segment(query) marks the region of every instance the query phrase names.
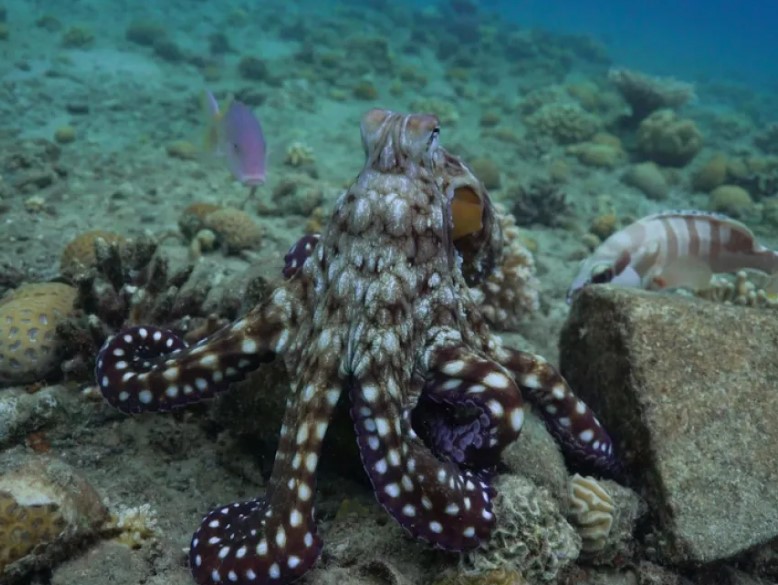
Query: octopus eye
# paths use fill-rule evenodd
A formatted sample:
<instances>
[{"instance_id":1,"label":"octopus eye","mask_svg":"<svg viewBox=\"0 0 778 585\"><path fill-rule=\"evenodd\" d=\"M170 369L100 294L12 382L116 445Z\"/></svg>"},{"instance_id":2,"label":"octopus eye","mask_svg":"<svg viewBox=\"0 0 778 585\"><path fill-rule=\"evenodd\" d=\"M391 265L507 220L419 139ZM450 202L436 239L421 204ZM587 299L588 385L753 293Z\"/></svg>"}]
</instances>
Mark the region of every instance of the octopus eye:
<instances>
[{"instance_id":1,"label":"octopus eye","mask_svg":"<svg viewBox=\"0 0 778 585\"><path fill-rule=\"evenodd\" d=\"M604 284L609 282L613 279L614 275L613 268L609 265L600 265L595 267L592 271L591 278L591 282L595 284Z\"/></svg>"},{"instance_id":2,"label":"octopus eye","mask_svg":"<svg viewBox=\"0 0 778 585\"><path fill-rule=\"evenodd\" d=\"M435 127L430 134L430 136L428 142L428 147L433 147L437 145L437 143L439 136L440 132L440 128L439 127Z\"/></svg>"},{"instance_id":3,"label":"octopus eye","mask_svg":"<svg viewBox=\"0 0 778 585\"><path fill-rule=\"evenodd\" d=\"M468 186L465 185L454 190L454 194L451 201L451 211L453 223L452 238L455 241L468 235L476 233L482 229L483 225L483 218L484 206L481 197Z\"/></svg>"}]
</instances>

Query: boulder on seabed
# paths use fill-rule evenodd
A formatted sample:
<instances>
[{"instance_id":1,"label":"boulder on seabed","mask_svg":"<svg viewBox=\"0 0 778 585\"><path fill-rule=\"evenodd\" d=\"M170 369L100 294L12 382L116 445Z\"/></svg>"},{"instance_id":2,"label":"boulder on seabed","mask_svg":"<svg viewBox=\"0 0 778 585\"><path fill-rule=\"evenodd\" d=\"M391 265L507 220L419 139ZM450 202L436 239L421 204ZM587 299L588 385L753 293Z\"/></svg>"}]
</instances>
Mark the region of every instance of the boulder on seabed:
<instances>
[{"instance_id":1,"label":"boulder on seabed","mask_svg":"<svg viewBox=\"0 0 778 585\"><path fill-rule=\"evenodd\" d=\"M778 317L774 310L725 305L672 294L660 294L607 286L590 286L577 296L560 337L560 369L573 388L596 412L612 436L637 489L642 489L654 516L657 552L665 562L681 565L707 563L732 556L778 537L778 430Z\"/></svg>"}]
</instances>

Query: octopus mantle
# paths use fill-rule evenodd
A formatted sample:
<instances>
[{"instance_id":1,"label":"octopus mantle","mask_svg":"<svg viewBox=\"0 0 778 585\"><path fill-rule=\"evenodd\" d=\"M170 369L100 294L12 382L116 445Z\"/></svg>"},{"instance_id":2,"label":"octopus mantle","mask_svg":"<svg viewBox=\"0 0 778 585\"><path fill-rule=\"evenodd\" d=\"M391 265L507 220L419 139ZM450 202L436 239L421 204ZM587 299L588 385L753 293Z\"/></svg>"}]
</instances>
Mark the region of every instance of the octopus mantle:
<instances>
[{"instance_id":1,"label":"octopus mantle","mask_svg":"<svg viewBox=\"0 0 778 585\"><path fill-rule=\"evenodd\" d=\"M328 422L342 392L347 392L361 457L379 502L412 536L446 550L470 550L489 537L494 524L490 478L504 448L519 436L524 416L522 395L538 403L550 429L573 459L607 473L615 468L610 438L586 405L575 397L559 374L541 357L507 348L491 332L467 288L483 279L500 259L503 238L488 194L467 166L438 145L439 121L432 115L404 115L377 109L364 115L361 130L367 160L355 183L339 198L322 238L306 237L287 255L286 278L267 300L236 322L191 347L170 332L141 326L120 333L108 341L98 356L96 377L108 402L125 412L165 411L211 397L265 362L281 357L293 380L272 473L265 496L212 509L193 536L189 556L193 576L199 584L289 583L313 566L323 546L315 524L313 505L317 467Z\"/></svg>"}]
</instances>

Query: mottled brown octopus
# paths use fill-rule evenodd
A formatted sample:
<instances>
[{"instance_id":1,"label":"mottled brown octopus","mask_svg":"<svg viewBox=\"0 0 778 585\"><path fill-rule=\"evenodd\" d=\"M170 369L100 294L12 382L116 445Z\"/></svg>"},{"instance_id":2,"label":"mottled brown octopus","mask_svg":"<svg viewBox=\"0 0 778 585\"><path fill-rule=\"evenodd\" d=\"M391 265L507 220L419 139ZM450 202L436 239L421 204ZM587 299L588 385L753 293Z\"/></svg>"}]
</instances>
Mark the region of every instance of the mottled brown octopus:
<instances>
[{"instance_id":1,"label":"mottled brown octopus","mask_svg":"<svg viewBox=\"0 0 778 585\"><path fill-rule=\"evenodd\" d=\"M610 438L585 404L574 396L563 378L541 357L505 347L488 327L468 288L485 278L501 258L503 237L488 193L466 165L439 145L439 122L435 116L372 110L365 115L360 128L367 161L352 186L339 198L322 238L305 238L289 252L284 280L266 301L235 322L190 348L171 332L148 326L123 331L108 341L99 354L95 376L104 396L124 412L163 411L208 398L279 355L293 380L273 469L264 497L217 507L205 517L192 538L189 559L194 579L201 584L289 583L304 574L316 562L322 547L314 516L315 475L326 430L341 393L347 392L361 458L380 505L414 537L452 552L472 549L488 538L494 525L490 480L503 449L518 437L524 420L522 393L537 403L550 429L573 460L608 474L616 467Z\"/></svg>"}]
</instances>

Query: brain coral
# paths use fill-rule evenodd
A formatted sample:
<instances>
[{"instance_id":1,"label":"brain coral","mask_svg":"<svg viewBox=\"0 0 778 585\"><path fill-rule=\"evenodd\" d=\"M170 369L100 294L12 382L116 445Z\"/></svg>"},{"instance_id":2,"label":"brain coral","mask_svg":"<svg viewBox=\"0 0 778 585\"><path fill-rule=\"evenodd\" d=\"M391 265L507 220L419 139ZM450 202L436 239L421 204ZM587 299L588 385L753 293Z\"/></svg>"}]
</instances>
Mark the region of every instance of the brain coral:
<instances>
[{"instance_id":1,"label":"brain coral","mask_svg":"<svg viewBox=\"0 0 778 585\"><path fill-rule=\"evenodd\" d=\"M243 211L233 208L223 208L208 214L205 218L205 227L213 231L221 244L225 247L227 252L237 252L244 250L258 248L261 242L262 234L260 227Z\"/></svg>"},{"instance_id":2,"label":"brain coral","mask_svg":"<svg viewBox=\"0 0 778 585\"><path fill-rule=\"evenodd\" d=\"M543 106L530 115L526 117L525 121L532 134L549 137L560 144L570 144L584 141L592 137L599 130L599 121L576 104L572 103L551 103Z\"/></svg>"},{"instance_id":3,"label":"brain coral","mask_svg":"<svg viewBox=\"0 0 778 585\"><path fill-rule=\"evenodd\" d=\"M497 496L494 501L497 524L490 539L473 552L465 553L462 558L463 567L480 573L498 569L519 571L528 581L553 581L564 566L578 558L581 541L575 530L563 517L548 491L544 488L540 488L524 477L504 474L496 482Z\"/></svg>"},{"instance_id":4,"label":"brain coral","mask_svg":"<svg viewBox=\"0 0 778 585\"><path fill-rule=\"evenodd\" d=\"M73 306L77 295L76 289L65 284L57 283L40 283L20 287L0 299L0 386L5 385L29 383L46 377L58 366L61 349L56 333L57 324L76 313Z\"/></svg>"},{"instance_id":5,"label":"brain coral","mask_svg":"<svg viewBox=\"0 0 778 585\"><path fill-rule=\"evenodd\" d=\"M642 121L638 127L636 144L638 152L646 158L659 164L680 167L684 166L692 160L702 147L703 140L701 134L693 121L679 118L672 110L658 110Z\"/></svg>"},{"instance_id":6,"label":"brain coral","mask_svg":"<svg viewBox=\"0 0 778 585\"><path fill-rule=\"evenodd\" d=\"M582 551L587 552L599 551L604 548L611 530L613 523L615 508L612 498L604 488L592 477L586 477L576 474L571 479L569 484L570 514L573 523L578 527L578 531L582 538Z\"/></svg>"}]
</instances>

